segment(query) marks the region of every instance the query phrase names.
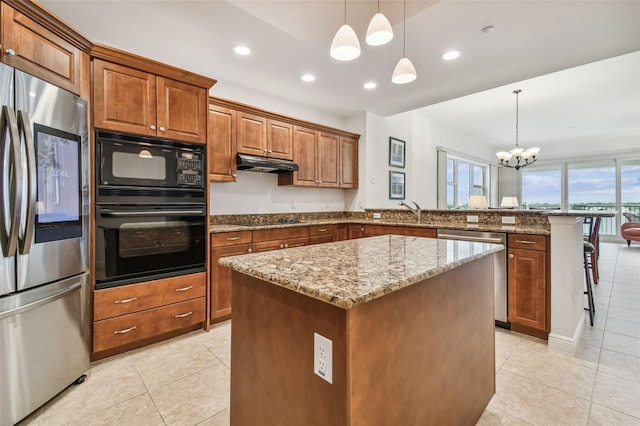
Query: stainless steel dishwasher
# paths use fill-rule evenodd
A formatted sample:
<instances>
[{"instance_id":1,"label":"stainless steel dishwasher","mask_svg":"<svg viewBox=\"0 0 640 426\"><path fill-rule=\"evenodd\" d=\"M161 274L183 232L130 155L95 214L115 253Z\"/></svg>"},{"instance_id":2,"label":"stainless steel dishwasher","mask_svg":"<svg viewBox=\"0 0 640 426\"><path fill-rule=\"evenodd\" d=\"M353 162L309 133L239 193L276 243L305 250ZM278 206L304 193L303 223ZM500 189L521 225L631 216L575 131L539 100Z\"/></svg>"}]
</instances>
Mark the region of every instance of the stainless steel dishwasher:
<instances>
[{"instance_id":1,"label":"stainless steel dishwasher","mask_svg":"<svg viewBox=\"0 0 640 426\"><path fill-rule=\"evenodd\" d=\"M473 230L458 230L438 229L437 233L437 237L441 239L460 240L487 243L502 244L506 249L497 253L494 256L495 261L494 266L494 284L495 288L494 292L495 302L494 306L495 318L495 324L500 327L510 329L510 325L507 319L508 305L507 276L506 264L507 258L507 246L505 233L477 231Z\"/></svg>"}]
</instances>

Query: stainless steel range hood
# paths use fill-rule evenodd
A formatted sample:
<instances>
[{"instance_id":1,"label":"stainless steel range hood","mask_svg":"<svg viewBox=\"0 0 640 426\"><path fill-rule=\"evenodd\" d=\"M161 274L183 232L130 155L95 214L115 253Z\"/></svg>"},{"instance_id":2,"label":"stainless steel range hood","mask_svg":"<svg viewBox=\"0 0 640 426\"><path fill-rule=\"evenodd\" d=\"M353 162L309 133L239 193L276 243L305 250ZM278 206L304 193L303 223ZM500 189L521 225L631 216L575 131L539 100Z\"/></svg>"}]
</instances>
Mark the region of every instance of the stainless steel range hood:
<instances>
[{"instance_id":1,"label":"stainless steel range hood","mask_svg":"<svg viewBox=\"0 0 640 426\"><path fill-rule=\"evenodd\" d=\"M271 173L278 173L298 171L299 169L298 165L292 161L286 160L262 157L244 154L237 154L237 170Z\"/></svg>"}]
</instances>

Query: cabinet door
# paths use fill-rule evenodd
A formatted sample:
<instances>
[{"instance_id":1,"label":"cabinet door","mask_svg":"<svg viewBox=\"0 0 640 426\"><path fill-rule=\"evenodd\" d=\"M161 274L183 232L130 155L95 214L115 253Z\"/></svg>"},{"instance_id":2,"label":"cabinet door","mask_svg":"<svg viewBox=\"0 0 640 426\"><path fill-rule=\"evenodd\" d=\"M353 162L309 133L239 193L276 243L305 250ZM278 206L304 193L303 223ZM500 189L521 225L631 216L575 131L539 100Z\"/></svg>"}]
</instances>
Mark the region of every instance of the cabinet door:
<instances>
[{"instance_id":1,"label":"cabinet door","mask_svg":"<svg viewBox=\"0 0 640 426\"><path fill-rule=\"evenodd\" d=\"M339 146L339 137L336 135L324 133L320 133L318 137L317 148L317 173L319 186L326 187L339 187L339 170L338 166Z\"/></svg>"},{"instance_id":2,"label":"cabinet door","mask_svg":"<svg viewBox=\"0 0 640 426\"><path fill-rule=\"evenodd\" d=\"M294 185L303 186L311 186L316 187L318 186L316 174L316 153L317 131L298 126L294 126L294 140L293 144L294 152L294 161L299 165L299 171L293 173L294 177L293 181Z\"/></svg>"},{"instance_id":3,"label":"cabinet door","mask_svg":"<svg viewBox=\"0 0 640 426\"><path fill-rule=\"evenodd\" d=\"M156 76L147 73L100 60L94 60L94 68L93 73L94 79L93 86L94 102L93 106L94 112L94 127L103 129L120 131L151 136L156 136Z\"/></svg>"},{"instance_id":4,"label":"cabinet door","mask_svg":"<svg viewBox=\"0 0 640 426\"><path fill-rule=\"evenodd\" d=\"M375 225L367 225L365 233L366 236L377 236L393 234L399 234L393 231L399 228L393 226Z\"/></svg>"},{"instance_id":5,"label":"cabinet door","mask_svg":"<svg viewBox=\"0 0 640 426\"><path fill-rule=\"evenodd\" d=\"M290 124L269 119L267 123L267 156L280 159L293 160L293 126Z\"/></svg>"},{"instance_id":6,"label":"cabinet door","mask_svg":"<svg viewBox=\"0 0 640 426\"><path fill-rule=\"evenodd\" d=\"M35 76L76 94L80 94L80 85L81 51L71 44L11 7L3 3L2 8L2 62Z\"/></svg>"},{"instance_id":7,"label":"cabinet door","mask_svg":"<svg viewBox=\"0 0 640 426\"><path fill-rule=\"evenodd\" d=\"M269 251L276 250L284 248L283 240L275 240L271 241L254 242L252 245L252 251L256 253Z\"/></svg>"},{"instance_id":8,"label":"cabinet door","mask_svg":"<svg viewBox=\"0 0 640 426\"><path fill-rule=\"evenodd\" d=\"M349 225L348 228L349 239L361 238L366 236L366 230L364 225Z\"/></svg>"},{"instance_id":9,"label":"cabinet door","mask_svg":"<svg viewBox=\"0 0 640 426\"><path fill-rule=\"evenodd\" d=\"M346 224L337 224L335 227L335 241L342 241L347 240L349 236L348 233L348 225Z\"/></svg>"},{"instance_id":10,"label":"cabinet door","mask_svg":"<svg viewBox=\"0 0 640 426\"><path fill-rule=\"evenodd\" d=\"M282 241L284 247L282 248L289 248L305 246L309 244L309 237L301 237L299 238L287 239Z\"/></svg>"},{"instance_id":11,"label":"cabinet door","mask_svg":"<svg viewBox=\"0 0 640 426\"><path fill-rule=\"evenodd\" d=\"M546 302L547 298L546 273L546 252L518 249L509 249L508 254L508 313L509 321L513 324L520 325L540 330L546 330Z\"/></svg>"},{"instance_id":12,"label":"cabinet door","mask_svg":"<svg viewBox=\"0 0 640 426\"><path fill-rule=\"evenodd\" d=\"M225 317L231 314L231 282L232 272L230 268L224 267L218 264L218 260L223 257L245 254L251 252L251 244L243 244L239 245L222 247L211 247L211 275L210 279L211 291L210 301L211 313L211 319L214 320Z\"/></svg>"},{"instance_id":13,"label":"cabinet door","mask_svg":"<svg viewBox=\"0 0 640 426\"><path fill-rule=\"evenodd\" d=\"M340 174L340 188L358 188L358 142L355 138L340 137L340 158L339 162Z\"/></svg>"},{"instance_id":14,"label":"cabinet door","mask_svg":"<svg viewBox=\"0 0 640 426\"><path fill-rule=\"evenodd\" d=\"M336 241L333 234L329 235L327 235L313 236L309 238L309 244L311 245L316 244L327 243Z\"/></svg>"},{"instance_id":15,"label":"cabinet door","mask_svg":"<svg viewBox=\"0 0 640 426\"><path fill-rule=\"evenodd\" d=\"M160 137L179 140L194 143L206 143L207 131L207 116L208 98L206 89L161 77L157 77L157 135Z\"/></svg>"},{"instance_id":16,"label":"cabinet door","mask_svg":"<svg viewBox=\"0 0 640 426\"><path fill-rule=\"evenodd\" d=\"M209 106L207 147L208 155L209 181L236 181L236 111L228 108L211 105Z\"/></svg>"},{"instance_id":17,"label":"cabinet door","mask_svg":"<svg viewBox=\"0 0 640 426\"><path fill-rule=\"evenodd\" d=\"M266 144L267 128L266 118L242 112L237 112L237 152L250 155L262 156L266 156L267 152Z\"/></svg>"}]
</instances>

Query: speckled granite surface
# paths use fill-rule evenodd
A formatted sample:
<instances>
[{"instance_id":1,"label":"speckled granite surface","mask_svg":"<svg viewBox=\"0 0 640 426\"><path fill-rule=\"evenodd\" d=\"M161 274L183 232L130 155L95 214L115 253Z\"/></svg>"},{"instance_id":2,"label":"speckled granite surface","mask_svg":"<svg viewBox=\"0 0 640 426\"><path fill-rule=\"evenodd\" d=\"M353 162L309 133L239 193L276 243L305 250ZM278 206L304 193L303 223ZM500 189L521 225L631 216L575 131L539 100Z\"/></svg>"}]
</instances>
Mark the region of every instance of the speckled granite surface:
<instances>
[{"instance_id":1,"label":"speckled granite surface","mask_svg":"<svg viewBox=\"0 0 640 426\"><path fill-rule=\"evenodd\" d=\"M504 249L503 245L392 235L380 236L259 253L221 258L219 263L251 276L292 290L345 309L351 308L460 266Z\"/></svg>"}]
</instances>

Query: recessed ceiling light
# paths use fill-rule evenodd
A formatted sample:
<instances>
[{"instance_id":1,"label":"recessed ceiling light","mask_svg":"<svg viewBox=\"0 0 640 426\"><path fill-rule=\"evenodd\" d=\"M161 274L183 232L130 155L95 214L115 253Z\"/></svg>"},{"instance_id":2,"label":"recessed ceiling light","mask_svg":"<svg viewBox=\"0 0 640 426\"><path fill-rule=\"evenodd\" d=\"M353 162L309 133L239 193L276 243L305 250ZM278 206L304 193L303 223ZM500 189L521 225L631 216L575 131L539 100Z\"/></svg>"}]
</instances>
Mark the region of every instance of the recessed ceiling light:
<instances>
[{"instance_id":1,"label":"recessed ceiling light","mask_svg":"<svg viewBox=\"0 0 640 426\"><path fill-rule=\"evenodd\" d=\"M364 89L371 90L377 87L377 85L375 82L371 81L363 84Z\"/></svg>"},{"instance_id":2,"label":"recessed ceiling light","mask_svg":"<svg viewBox=\"0 0 640 426\"><path fill-rule=\"evenodd\" d=\"M442 56L442 59L448 61L458 58L460 56L461 52L457 50L446 51Z\"/></svg>"},{"instance_id":3,"label":"recessed ceiling light","mask_svg":"<svg viewBox=\"0 0 640 426\"><path fill-rule=\"evenodd\" d=\"M307 74L302 75L301 79L306 82L312 82L315 80L315 76L307 73Z\"/></svg>"},{"instance_id":4,"label":"recessed ceiling light","mask_svg":"<svg viewBox=\"0 0 640 426\"><path fill-rule=\"evenodd\" d=\"M481 31L484 33L489 33L495 30L494 26L490 26L483 27Z\"/></svg>"},{"instance_id":5,"label":"recessed ceiling light","mask_svg":"<svg viewBox=\"0 0 640 426\"><path fill-rule=\"evenodd\" d=\"M242 56L246 56L250 54L251 53L251 49L250 51L249 47L242 45L236 45L233 50L236 54Z\"/></svg>"}]
</instances>

